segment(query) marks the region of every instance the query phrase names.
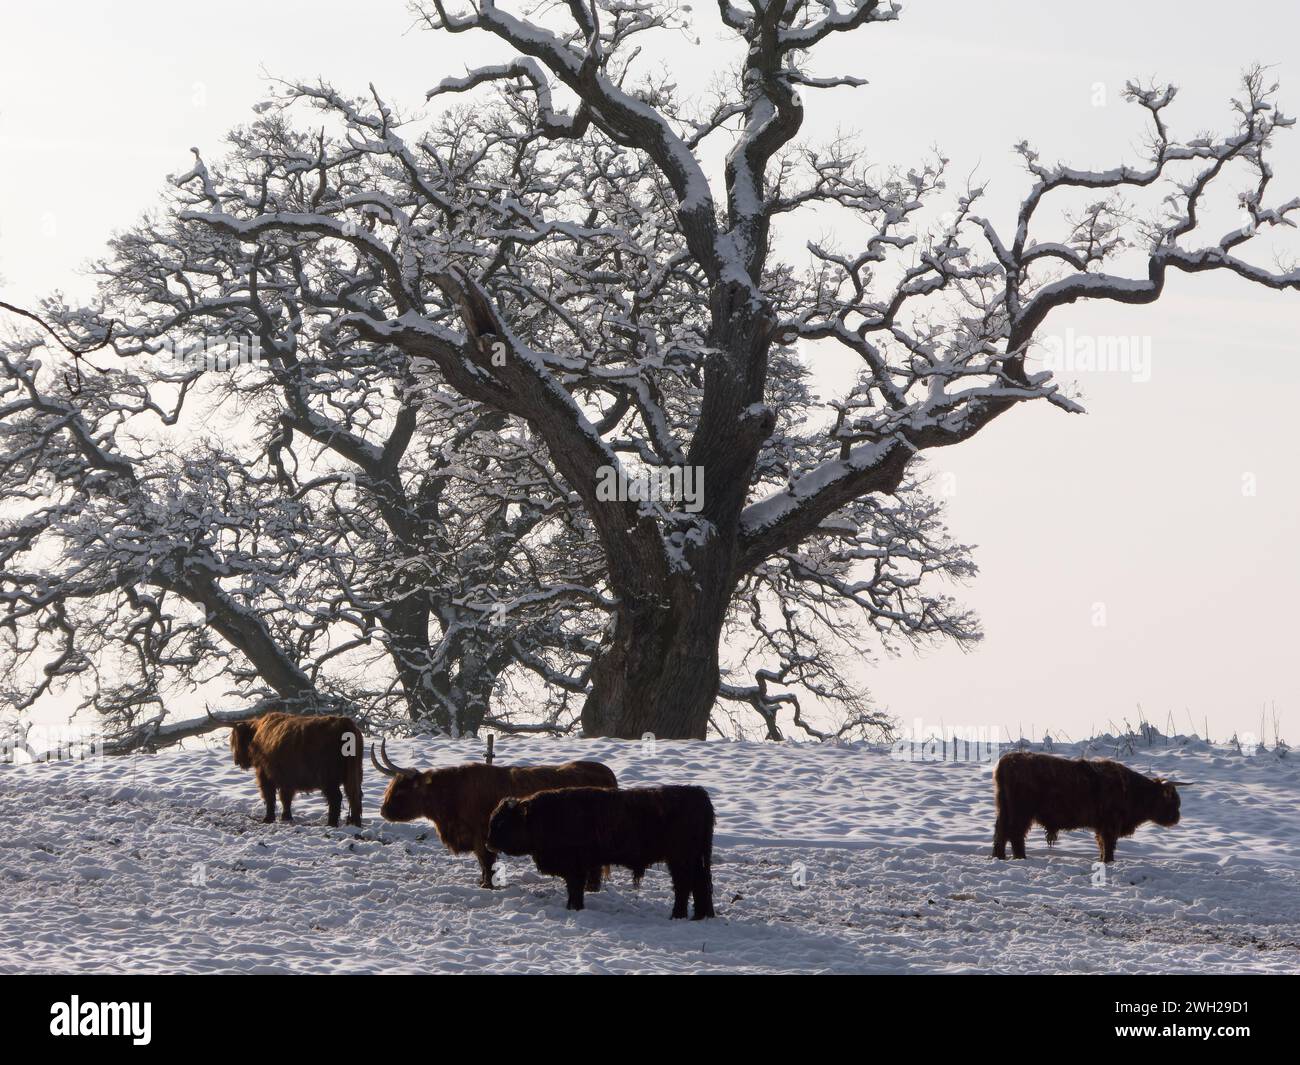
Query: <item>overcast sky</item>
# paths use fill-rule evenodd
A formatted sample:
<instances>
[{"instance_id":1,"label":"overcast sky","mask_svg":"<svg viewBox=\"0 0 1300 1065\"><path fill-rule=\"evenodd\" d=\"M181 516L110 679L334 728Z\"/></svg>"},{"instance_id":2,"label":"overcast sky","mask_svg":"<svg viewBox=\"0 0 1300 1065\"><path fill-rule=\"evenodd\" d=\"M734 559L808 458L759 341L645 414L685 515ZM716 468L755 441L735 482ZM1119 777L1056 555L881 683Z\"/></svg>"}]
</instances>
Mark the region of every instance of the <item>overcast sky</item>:
<instances>
[{"instance_id":1,"label":"overcast sky","mask_svg":"<svg viewBox=\"0 0 1300 1065\"><path fill-rule=\"evenodd\" d=\"M1072 417L1042 403L1010 412L973 441L934 459L956 538L978 546L979 579L959 594L982 615L988 638L970 654L950 648L881 664L865 673L878 699L909 723L1005 727L1038 737L1046 727L1077 737L1136 717L1139 702L1150 719L1227 738L1234 730L1258 732L1262 707L1276 705L1285 739L1300 738L1295 609L1300 599L1300 479L1295 446L1300 294L1267 292L1227 278L1177 276L1153 308L1069 307L1049 324L1053 335L1131 337L1150 358L1149 373L1079 374L1089 414ZM370 81L392 102L415 110L436 81L501 53L469 34L451 37L415 30L403 3L229 1L200 9L161 2L28 4L6 10L0 58L0 293L25 303L52 289L88 293L78 268L153 202L166 174L188 170L192 144L216 157L224 134L267 95L265 76L326 77L342 90L361 93ZM809 95L809 131L859 128L873 160L908 166L939 145L957 173L992 183L988 212L1003 219L1027 184L1010 146L1026 137L1050 160L1102 167L1139 160L1141 116L1118 99L1126 78L1156 76L1183 89L1169 116L1176 133L1226 128L1229 98L1243 66L1272 63L1287 110L1300 111L1300 18L1294 4L1245 0L1229 5L1169 0L1088 3L917 1L892 25L871 27L820 51L815 70L866 76L868 89ZM700 3L698 45L685 35L672 45L674 65L687 86L717 67L721 37L712 4ZM1300 193L1300 135L1281 136L1274 158L1278 199ZM828 357L821 377L829 391L849 370Z\"/></svg>"}]
</instances>

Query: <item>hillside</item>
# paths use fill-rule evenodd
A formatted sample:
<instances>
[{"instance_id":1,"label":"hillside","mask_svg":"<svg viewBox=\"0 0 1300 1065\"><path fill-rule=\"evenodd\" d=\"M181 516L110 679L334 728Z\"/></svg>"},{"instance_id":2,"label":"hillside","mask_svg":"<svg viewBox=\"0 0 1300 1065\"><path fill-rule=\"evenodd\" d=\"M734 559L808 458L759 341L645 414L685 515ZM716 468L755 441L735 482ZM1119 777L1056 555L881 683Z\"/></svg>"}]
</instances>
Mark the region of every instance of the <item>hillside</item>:
<instances>
[{"instance_id":1,"label":"hillside","mask_svg":"<svg viewBox=\"0 0 1300 1065\"><path fill-rule=\"evenodd\" d=\"M988 767L899 762L880 747L661 742L652 756L636 743L503 737L498 760L528 762L590 756L608 762L625 786L655 782L700 783L710 788L718 813L714 868L717 921L671 923L667 874L654 868L638 893L622 869L581 914L565 913L563 886L519 859L508 863L509 887L494 893L476 888L476 862L446 853L428 823L393 825L377 819L384 780L367 767L364 829L328 829L319 795L298 798L296 825L263 826L253 777L236 769L215 736L209 748L84 763L0 766L0 971L532 971L961 972L1300 971L1300 757L1214 748L1195 740L1139 749L1124 758L1136 767L1201 782L1184 792L1183 823L1174 829L1144 828L1122 843L1106 885L1093 884L1094 843L1088 833L1066 833L1052 851L1034 830L1027 862L995 862L988 857L994 816ZM389 750L398 762L434 767L480 756L478 742L398 741ZM1097 742L1089 753L1112 754L1115 746Z\"/></svg>"}]
</instances>

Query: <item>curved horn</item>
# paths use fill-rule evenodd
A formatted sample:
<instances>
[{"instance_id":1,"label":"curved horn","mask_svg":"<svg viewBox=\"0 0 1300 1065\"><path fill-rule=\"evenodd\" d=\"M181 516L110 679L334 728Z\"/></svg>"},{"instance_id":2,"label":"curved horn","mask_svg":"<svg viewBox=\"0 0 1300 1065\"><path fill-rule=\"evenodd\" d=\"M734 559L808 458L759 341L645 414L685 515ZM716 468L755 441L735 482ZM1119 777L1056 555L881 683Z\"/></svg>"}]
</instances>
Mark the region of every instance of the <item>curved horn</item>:
<instances>
[{"instance_id":1,"label":"curved horn","mask_svg":"<svg viewBox=\"0 0 1300 1065\"><path fill-rule=\"evenodd\" d=\"M375 769L383 775L388 776L394 776L398 775L395 770L391 770L380 764L376 758L374 745L372 744L369 749L370 757Z\"/></svg>"},{"instance_id":2,"label":"curved horn","mask_svg":"<svg viewBox=\"0 0 1300 1065\"><path fill-rule=\"evenodd\" d=\"M385 764L380 770L387 775L410 774L414 774L418 771L413 768L402 767L393 762L386 752L386 739L381 739L380 752L380 756L383 760ZM373 755L373 744L372 746L372 757Z\"/></svg>"},{"instance_id":3,"label":"curved horn","mask_svg":"<svg viewBox=\"0 0 1300 1065\"><path fill-rule=\"evenodd\" d=\"M1192 782L1167 779L1163 782L1179 787L1184 786L1194 786L1203 782Z\"/></svg>"}]
</instances>

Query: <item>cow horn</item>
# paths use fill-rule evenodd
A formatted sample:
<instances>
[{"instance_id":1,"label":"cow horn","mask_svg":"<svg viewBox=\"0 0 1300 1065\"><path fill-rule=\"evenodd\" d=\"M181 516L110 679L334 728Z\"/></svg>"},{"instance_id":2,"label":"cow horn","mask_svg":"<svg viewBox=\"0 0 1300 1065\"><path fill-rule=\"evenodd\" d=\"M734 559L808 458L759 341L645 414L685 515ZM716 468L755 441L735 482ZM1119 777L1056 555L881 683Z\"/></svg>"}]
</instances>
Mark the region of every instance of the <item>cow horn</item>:
<instances>
[{"instance_id":1,"label":"cow horn","mask_svg":"<svg viewBox=\"0 0 1300 1065\"><path fill-rule=\"evenodd\" d=\"M375 753L375 749L372 744L370 747L370 755L372 764L376 770L383 775L388 776L396 776L396 773L387 769L377 761Z\"/></svg>"},{"instance_id":2,"label":"cow horn","mask_svg":"<svg viewBox=\"0 0 1300 1065\"><path fill-rule=\"evenodd\" d=\"M1203 782L1194 782L1165 779L1165 783L1180 787L1183 786L1194 786Z\"/></svg>"},{"instance_id":3,"label":"cow horn","mask_svg":"<svg viewBox=\"0 0 1300 1065\"><path fill-rule=\"evenodd\" d=\"M384 760L382 765L376 760L373 744L370 749L372 763L378 771L387 776L396 776L408 773L415 773L414 769L409 769L396 765L386 753L386 740L381 738L380 751L380 757Z\"/></svg>"}]
</instances>

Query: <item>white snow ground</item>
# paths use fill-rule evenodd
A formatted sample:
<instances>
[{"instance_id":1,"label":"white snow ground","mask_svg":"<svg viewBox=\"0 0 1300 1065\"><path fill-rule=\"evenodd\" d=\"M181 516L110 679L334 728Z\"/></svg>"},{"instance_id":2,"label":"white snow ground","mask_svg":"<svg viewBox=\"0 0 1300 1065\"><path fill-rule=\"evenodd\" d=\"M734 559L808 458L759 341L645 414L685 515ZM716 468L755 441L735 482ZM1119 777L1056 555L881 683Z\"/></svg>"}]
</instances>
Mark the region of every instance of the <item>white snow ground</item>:
<instances>
[{"instance_id":1,"label":"white snow ground","mask_svg":"<svg viewBox=\"0 0 1300 1065\"><path fill-rule=\"evenodd\" d=\"M1093 884L1095 845L1087 833L1068 833L1050 852L1036 828L1026 862L990 860L993 809L988 767L896 761L882 747L661 741L653 755L637 743L503 737L498 760L524 763L586 757L608 762L624 784L697 783L710 788L718 815L714 860L716 921L671 921L668 877L656 867L637 893L624 869L578 913L565 912L563 884L511 859L504 891L478 889L476 861L447 854L428 823L393 825L377 818L384 780L366 766L364 829L328 829L320 795L302 795L294 803L298 824L265 826L252 776L231 765L222 732L210 738L210 748L83 763L0 766L0 971L299 972L521 971L526 972L1163 972L1300 971L1300 756L1246 755L1197 741L1138 749L1124 759L1137 767L1204 783L1184 791L1183 824L1170 830L1147 826L1120 845L1106 885ZM410 741L389 745L397 762L432 767L480 757L479 742Z\"/></svg>"}]
</instances>

